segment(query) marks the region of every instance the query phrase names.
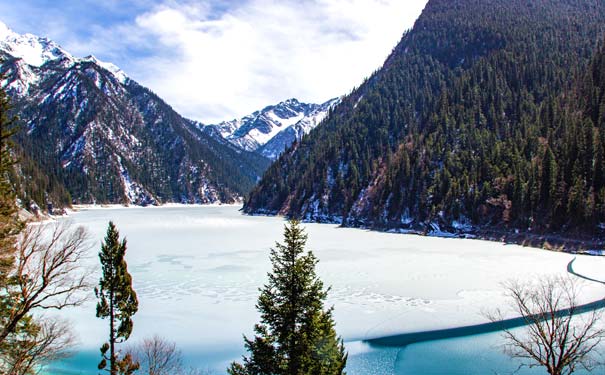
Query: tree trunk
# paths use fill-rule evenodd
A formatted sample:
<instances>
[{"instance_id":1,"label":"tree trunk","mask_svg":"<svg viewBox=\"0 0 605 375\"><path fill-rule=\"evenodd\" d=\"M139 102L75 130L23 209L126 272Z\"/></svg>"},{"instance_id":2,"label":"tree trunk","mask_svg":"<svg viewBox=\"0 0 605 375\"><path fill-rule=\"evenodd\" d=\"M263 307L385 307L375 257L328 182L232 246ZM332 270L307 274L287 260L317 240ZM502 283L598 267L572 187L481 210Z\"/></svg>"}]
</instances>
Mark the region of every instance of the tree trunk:
<instances>
[{"instance_id":1,"label":"tree trunk","mask_svg":"<svg viewBox=\"0 0 605 375\"><path fill-rule=\"evenodd\" d=\"M110 375L117 375L117 371L116 367L114 351L115 342L114 331L114 320L113 297L113 289L110 293L110 305L109 309L110 327Z\"/></svg>"}]
</instances>

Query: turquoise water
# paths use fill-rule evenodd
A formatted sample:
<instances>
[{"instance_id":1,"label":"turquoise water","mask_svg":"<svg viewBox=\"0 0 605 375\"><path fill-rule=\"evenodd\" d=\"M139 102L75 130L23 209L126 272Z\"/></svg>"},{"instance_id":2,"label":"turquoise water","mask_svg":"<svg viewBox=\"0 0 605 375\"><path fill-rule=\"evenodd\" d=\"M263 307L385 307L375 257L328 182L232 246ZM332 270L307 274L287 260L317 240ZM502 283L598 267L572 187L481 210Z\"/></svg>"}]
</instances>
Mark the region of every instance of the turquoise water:
<instances>
[{"instance_id":1,"label":"turquoise water","mask_svg":"<svg viewBox=\"0 0 605 375\"><path fill-rule=\"evenodd\" d=\"M499 334L488 334L449 340L442 340L411 345L400 351L394 365L393 374L408 375L439 375L443 374L456 375L512 374L519 366L519 362L513 361L503 354L496 345L500 340ZM523 368L517 374L546 374L544 370Z\"/></svg>"},{"instance_id":2,"label":"turquoise water","mask_svg":"<svg viewBox=\"0 0 605 375\"><path fill-rule=\"evenodd\" d=\"M500 335L495 333L462 338L440 340L410 345L403 348L391 348L373 347L361 342L346 343L350 353L348 358L347 375L363 375L367 374L380 375L474 375L497 374L546 375L546 372L538 368L519 368L520 362L512 360L502 353L498 345L500 341ZM98 374L94 370L98 357L95 352L84 352L57 365L50 373L58 375L87 375ZM208 356L203 353L186 352L185 356L190 364L207 370L212 374L226 374L224 370L229 362L234 359L234 353L226 351L223 356L212 355ZM585 371L579 371L575 374L589 374ZM598 371L592 372L598 374L603 373Z\"/></svg>"},{"instance_id":3,"label":"turquoise water","mask_svg":"<svg viewBox=\"0 0 605 375\"><path fill-rule=\"evenodd\" d=\"M419 343L401 347L374 347L362 340L396 334L468 325L484 322L481 312L485 307L506 306L501 291L501 282L511 278L533 277L534 273L564 273L573 256L481 241L421 237L338 228L332 225L308 224L309 246L319 258L318 273L325 283L332 286L327 303L334 306L337 332L344 337L349 353L347 374L401 374L412 375L437 374L511 374L520 364L510 360L497 346L502 340L497 333ZM282 235L283 220L279 218L241 216L236 206L217 207L176 207L86 210L70 216L69 220L88 229L93 237L88 265L93 268L92 279L98 279L97 251L109 220L113 220L122 234L128 238L127 260L140 303L139 311L134 318L134 331L129 343L157 334L177 343L189 365L222 375L231 361L240 359L243 352L242 334L250 335L258 316L254 307L260 286L265 282L270 265L268 259L269 250ZM74 356L48 367L46 373L56 375L97 375L98 349L106 335L106 323L94 317L94 297L90 302L78 308L59 312L60 316L71 321L79 339ZM605 263L602 258L578 257L577 269L584 271L591 267L605 271ZM519 374L542 374L539 370L522 369ZM603 286L592 291L600 296L605 294Z\"/></svg>"}]
</instances>

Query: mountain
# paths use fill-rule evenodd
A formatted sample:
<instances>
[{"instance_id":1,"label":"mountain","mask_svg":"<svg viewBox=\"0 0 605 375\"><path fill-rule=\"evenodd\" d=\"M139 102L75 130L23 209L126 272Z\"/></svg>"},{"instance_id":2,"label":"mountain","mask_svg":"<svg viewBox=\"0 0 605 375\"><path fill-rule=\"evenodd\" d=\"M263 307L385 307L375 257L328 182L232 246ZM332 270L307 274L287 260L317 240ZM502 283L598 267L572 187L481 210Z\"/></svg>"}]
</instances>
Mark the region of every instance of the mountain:
<instances>
[{"instance_id":1,"label":"mountain","mask_svg":"<svg viewBox=\"0 0 605 375\"><path fill-rule=\"evenodd\" d=\"M19 35L0 23L0 71L3 75L2 86L12 98L15 112L20 118L20 132L16 135L17 155L20 160L17 178L22 185L24 203L67 205L74 203L105 203L152 204L168 202L203 203L236 201L248 192L268 165L267 159L255 153L244 151L223 140L212 137L199 129L197 123L182 117L150 90L138 84L113 64L102 62L94 57L76 58L52 41L29 34Z\"/></svg>"},{"instance_id":2,"label":"mountain","mask_svg":"<svg viewBox=\"0 0 605 375\"><path fill-rule=\"evenodd\" d=\"M263 109L240 119L222 122L218 124L204 126L203 130L217 137L222 137L238 147L248 151L254 151L272 160L276 159L280 154L321 122L332 108L339 103L340 98L334 98L322 104L314 104L302 103L295 99L290 99Z\"/></svg>"},{"instance_id":3,"label":"mountain","mask_svg":"<svg viewBox=\"0 0 605 375\"><path fill-rule=\"evenodd\" d=\"M605 108L598 88L583 94L580 88L595 80L587 71L602 78L602 66L590 61L605 33L605 1L594 0L430 0L411 31L406 33L380 69L332 110L322 125L285 153L268 169L245 203L245 212L260 214L284 214L310 220L396 231L440 232L540 233L602 238L605 227L605 192L602 151L605 144L603 116L585 116L581 103L589 99L594 107Z\"/></svg>"}]
</instances>

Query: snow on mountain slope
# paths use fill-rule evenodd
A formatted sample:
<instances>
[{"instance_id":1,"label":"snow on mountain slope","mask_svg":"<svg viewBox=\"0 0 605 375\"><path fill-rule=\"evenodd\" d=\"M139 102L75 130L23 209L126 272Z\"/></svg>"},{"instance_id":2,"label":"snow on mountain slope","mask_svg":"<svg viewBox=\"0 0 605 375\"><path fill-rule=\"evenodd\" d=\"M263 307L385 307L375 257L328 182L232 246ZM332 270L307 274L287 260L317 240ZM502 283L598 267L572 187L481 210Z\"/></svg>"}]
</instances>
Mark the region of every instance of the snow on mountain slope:
<instances>
[{"instance_id":1,"label":"snow on mountain slope","mask_svg":"<svg viewBox=\"0 0 605 375\"><path fill-rule=\"evenodd\" d=\"M318 106L307 115L303 116L302 118L291 125L286 126L282 129L256 151L262 155L272 160L277 159L282 152L296 141L301 139L303 135L307 134L318 125L328 114L330 110L340 102L340 98L334 98Z\"/></svg>"},{"instance_id":2,"label":"snow on mountain slope","mask_svg":"<svg viewBox=\"0 0 605 375\"><path fill-rule=\"evenodd\" d=\"M22 59L27 64L32 66L39 67L49 61L63 59L74 60L72 56L55 43L53 41L30 34L21 35L8 28L4 23L0 22L0 48L14 57Z\"/></svg>"},{"instance_id":3,"label":"snow on mountain slope","mask_svg":"<svg viewBox=\"0 0 605 375\"><path fill-rule=\"evenodd\" d=\"M263 109L245 117L213 125L203 126L205 130L216 136L219 135L233 144L245 150L254 151L270 159L275 159L296 140L300 138L320 123L327 114L341 99L335 98L321 104L310 104L300 102L296 99L290 99Z\"/></svg>"},{"instance_id":4,"label":"snow on mountain slope","mask_svg":"<svg viewBox=\"0 0 605 375\"><path fill-rule=\"evenodd\" d=\"M133 80L113 64L102 62L95 57L75 58L53 41L29 34L19 35L0 23L0 71L3 75L1 86L11 97L14 110L19 115L21 131L16 136L16 145L32 175L23 174L25 196L43 207L53 202L62 205L73 203L122 203L146 205L167 202L200 203L235 202L249 191L268 165L267 159L255 153L244 151L223 139L214 137L201 131L199 125L181 116L159 97ZM47 190L51 183L37 183L36 179L53 179L52 186L61 186L56 196L50 197Z\"/></svg>"},{"instance_id":5,"label":"snow on mountain slope","mask_svg":"<svg viewBox=\"0 0 605 375\"><path fill-rule=\"evenodd\" d=\"M15 92L17 95L22 96L26 94L29 90L30 86L37 84L40 78L34 68L21 60L15 62L14 66L9 67L5 73L7 77L13 77L13 79L6 78L0 82L0 86L8 91ZM0 58L3 56L0 52Z\"/></svg>"},{"instance_id":6,"label":"snow on mountain slope","mask_svg":"<svg viewBox=\"0 0 605 375\"><path fill-rule=\"evenodd\" d=\"M94 55L90 55L80 60L81 61L90 61L112 73L123 85L129 78L121 69L112 63L104 62L98 59Z\"/></svg>"},{"instance_id":7,"label":"snow on mountain slope","mask_svg":"<svg viewBox=\"0 0 605 375\"><path fill-rule=\"evenodd\" d=\"M20 68L21 81L27 83L19 87L19 91L22 95L27 92L29 85L39 80L37 69L50 62L58 62L65 68L86 62L91 62L103 68L113 74L121 83L125 83L128 78L126 74L116 66L110 63L104 62L91 55L83 58L76 58L53 41L46 38L30 34L19 34L13 31L6 25L0 21L0 52L17 59L21 59Z\"/></svg>"},{"instance_id":8,"label":"snow on mountain slope","mask_svg":"<svg viewBox=\"0 0 605 375\"><path fill-rule=\"evenodd\" d=\"M219 124L199 127L219 141L227 140L230 144L247 151L253 151L269 159L275 159L289 146L320 123L331 108L341 100L337 98L322 104L301 103L296 99L290 99L275 105L267 107L241 119L226 121ZM0 56L11 58L16 61L5 68L6 78L0 85L13 95L22 97L30 93L30 88L44 81L51 65L55 68L60 67L68 70L75 67L94 65L110 73L121 84L127 84L129 78L123 71L113 64L102 61L91 55L83 58L76 58L53 41L30 34L21 35L9 29L4 23L0 22ZM102 77L94 68L90 67L83 72L94 80L96 86L108 95L116 94L113 85L104 84ZM73 82L47 91L44 100L54 100L61 96L73 94L76 87ZM61 81L69 81L68 77L62 77ZM82 106L86 105L83 101Z\"/></svg>"}]
</instances>

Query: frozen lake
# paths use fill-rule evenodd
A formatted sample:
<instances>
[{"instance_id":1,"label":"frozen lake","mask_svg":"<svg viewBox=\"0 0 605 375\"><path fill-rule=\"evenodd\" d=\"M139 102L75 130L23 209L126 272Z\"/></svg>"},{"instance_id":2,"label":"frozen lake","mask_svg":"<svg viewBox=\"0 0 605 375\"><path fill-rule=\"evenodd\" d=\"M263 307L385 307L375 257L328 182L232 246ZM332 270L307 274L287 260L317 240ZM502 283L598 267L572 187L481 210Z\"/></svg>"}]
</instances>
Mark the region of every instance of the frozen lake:
<instances>
[{"instance_id":1,"label":"frozen lake","mask_svg":"<svg viewBox=\"0 0 605 375\"><path fill-rule=\"evenodd\" d=\"M335 225L305 224L309 239L307 246L319 257L318 273L325 283L332 286L327 305L334 305L338 332L345 340L350 351L347 374L442 374L446 369L449 374L511 373L517 366L498 351L499 333L416 344L403 348L377 348L367 345L363 340L395 334L460 326L485 322L482 312L507 306L500 283L512 279L526 280L548 274L565 274L572 255L475 240L434 238L339 228ZM96 267L95 283L99 272L97 254L109 220L113 221L128 241L127 260L140 303L130 343L157 334L178 343L190 364L223 375L228 364L243 354L243 334L250 335L258 317L254 306L269 267L269 250L276 241L281 241L284 221L280 218L242 216L235 206L187 207L111 208L82 210L65 219L88 228L94 239L89 261L91 267ZM98 348L105 340L107 321L96 319L94 297L89 304L60 313L73 322L80 341L76 357L49 368L51 374L97 374ZM600 280L605 280L605 258L579 256L574 264L575 271ZM605 286L594 283L585 283L582 303L605 296Z\"/></svg>"}]
</instances>

